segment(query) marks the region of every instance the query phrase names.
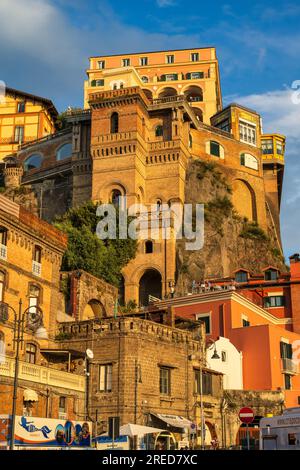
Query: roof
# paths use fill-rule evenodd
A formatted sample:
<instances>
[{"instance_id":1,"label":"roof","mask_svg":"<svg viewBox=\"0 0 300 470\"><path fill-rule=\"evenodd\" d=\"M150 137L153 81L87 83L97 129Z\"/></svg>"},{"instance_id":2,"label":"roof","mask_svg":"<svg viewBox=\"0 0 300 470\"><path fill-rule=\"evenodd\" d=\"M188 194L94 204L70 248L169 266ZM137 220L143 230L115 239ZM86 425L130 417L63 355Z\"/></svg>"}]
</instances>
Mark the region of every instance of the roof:
<instances>
[{"instance_id":1,"label":"roof","mask_svg":"<svg viewBox=\"0 0 300 470\"><path fill-rule=\"evenodd\" d=\"M51 100L47 98L41 97L37 95L32 94L15 89L14 88L6 87L6 93L7 95L18 96L20 97L29 99L33 101L37 101L45 105L47 108L53 119L54 119L58 116L58 112L55 106Z\"/></svg>"},{"instance_id":2,"label":"roof","mask_svg":"<svg viewBox=\"0 0 300 470\"><path fill-rule=\"evenodd\" d=\"M260 114L256 111L250 108L244 106L234 102L232 103L231 103L224 108L213 115L212 118L223 113L224 112L233 107L237 107L244 110L256 115L260 116Z\"/></svg>"},{"instance_id":3,"label":"roof","mask_svg":"<svg viewBox=\"0 0 300 470\"><path fill-rule=\"evenodd\" d=\"M215 46L207 46L205 47L190 48L172 49L157 50L151 51L145 51L130 53L129 52L114 54L102 55L90 56L89 59L96 58L115 57L127 55L129 56L138 55L151 54L155 53L172 52L189 51L193 51L207 49L215 49Z\"/></svg>"}]
</instances>

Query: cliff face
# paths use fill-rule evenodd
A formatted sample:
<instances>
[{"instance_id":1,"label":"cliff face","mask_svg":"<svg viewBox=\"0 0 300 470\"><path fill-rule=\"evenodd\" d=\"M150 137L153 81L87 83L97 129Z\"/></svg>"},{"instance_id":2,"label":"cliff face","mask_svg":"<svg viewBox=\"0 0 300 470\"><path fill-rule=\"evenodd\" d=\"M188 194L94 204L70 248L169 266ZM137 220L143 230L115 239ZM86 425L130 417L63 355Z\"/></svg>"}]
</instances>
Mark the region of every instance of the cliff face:
<instances>
[{"instance_id":1,"label":"cliff face","mask_svg":"<svg viewBox=\"0 0 300 470\"><path fill-rule=\"evenodd\" d=\"M255 273L260 273L262 269L270 265L274 266L281 270L286 271L286 267L276 237L270 216L268 214L268 233L264 232L257 224L239 216L232 205L232 190L229 184L225 168L218 164L196 160L190 160L187 170L185 191L186 203L204 203L205 211L204 246L200 251L185 251L185 240L178 240L177 245L177 292L182 294L188 290L193 279L199 281L205 279L231 276L235 270L243 268Z\"/></svg>"}]
</instances>

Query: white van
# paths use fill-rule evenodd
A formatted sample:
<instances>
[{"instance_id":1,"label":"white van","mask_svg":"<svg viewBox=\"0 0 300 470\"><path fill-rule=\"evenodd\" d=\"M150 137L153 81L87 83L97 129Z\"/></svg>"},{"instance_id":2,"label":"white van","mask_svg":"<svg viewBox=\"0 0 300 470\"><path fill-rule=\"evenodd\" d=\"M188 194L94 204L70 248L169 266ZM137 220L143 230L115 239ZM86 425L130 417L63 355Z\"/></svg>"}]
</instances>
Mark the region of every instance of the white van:
<instances>
[{"instance_id":1,"label":"white van","mask_svg":"<svg viewBox=\"0 0 300 470\"><path fill-rule=\"evenodd\" d=\"M296 407L294 408L288 408L284 411L282 416L277 416L270 418L264 418L260 420L260 450L300 450L300 407Z\"/></svg>"}]
</instances>

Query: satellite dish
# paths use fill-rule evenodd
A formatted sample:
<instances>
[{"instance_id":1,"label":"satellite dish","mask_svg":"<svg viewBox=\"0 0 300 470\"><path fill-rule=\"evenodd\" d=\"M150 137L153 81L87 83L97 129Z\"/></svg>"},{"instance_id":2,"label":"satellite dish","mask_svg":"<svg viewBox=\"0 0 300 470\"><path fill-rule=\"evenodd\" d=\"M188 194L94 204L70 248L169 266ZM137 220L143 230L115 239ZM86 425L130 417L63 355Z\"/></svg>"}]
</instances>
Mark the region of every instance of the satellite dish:
<instances>
[{"instance_id":1,"label":"satellite dish","mask_svg":"<svg viewBox=\"0 0 300 470\"><path fill-rule=\"evenodd\" d=\"M94 358L94 354L92 350L91 349L87 349L86 351L86 355L89 359L93 359Z\"/></svg>"}]
</instances>

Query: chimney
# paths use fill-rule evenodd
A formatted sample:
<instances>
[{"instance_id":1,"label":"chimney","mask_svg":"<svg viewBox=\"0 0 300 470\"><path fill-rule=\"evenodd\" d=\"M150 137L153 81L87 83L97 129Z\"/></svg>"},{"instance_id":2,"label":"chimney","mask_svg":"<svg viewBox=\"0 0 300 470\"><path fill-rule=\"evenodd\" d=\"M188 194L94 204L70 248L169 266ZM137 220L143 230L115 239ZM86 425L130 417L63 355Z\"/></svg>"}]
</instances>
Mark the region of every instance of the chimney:
<instances>
[{"instance_id":1,"label":"chimney","mask_svg":"<svg viewBox=\"0 0 300 470\"><path fill-rule=\"evenodd\" d=\"M290 266L291 280L294 279L299 278L300 280L300 257L299 253L297 253L289 257L290 262Z\"/></svg>"}]
</instances>

